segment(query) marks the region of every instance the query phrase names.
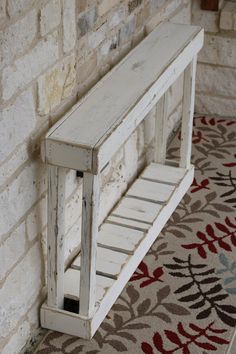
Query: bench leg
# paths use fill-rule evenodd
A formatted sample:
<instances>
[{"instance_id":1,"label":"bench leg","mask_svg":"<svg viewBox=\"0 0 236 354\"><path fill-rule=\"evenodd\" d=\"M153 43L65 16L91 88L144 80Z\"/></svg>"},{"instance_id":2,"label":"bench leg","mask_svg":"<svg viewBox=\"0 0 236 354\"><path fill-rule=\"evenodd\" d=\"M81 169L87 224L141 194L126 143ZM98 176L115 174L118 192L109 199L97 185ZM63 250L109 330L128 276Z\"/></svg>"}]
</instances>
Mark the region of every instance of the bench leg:
<instances>
[{"instance_id":1,"label":"bench leg","mask_svg":"<svg viewBox=\"0 0 236 354\"><path fill-rule=\"evenodd\" d=\"M181 137L180 160L180 167L187 168L190 166L191 158L192 134L192 130L194 110L195 86L196 67L197 61L197 55L193 60L187 67L184 72L183 102L182 124L181 133Z\"/></svg>"},{"instance_id":2,"label":"bench leg","mask_svg":"<svg viewBox=\"0 0 236 354\"><path fill-rule=\"evenodd\" d=\"M98 176L88 173L84 173L83 182L82 226L81 249L81 260L80 283L80 295L79 314L83 316L90 317L94 311L96 291L96 257L97 245L98 223L98 212L99 190Z\"/></svg>"},{"instance_id":3,"label":"bench leg","mask_svg":"<svg viewBox=\"0 0 236 354\"><path fill-rule=\"evenodd\" d=\"M63 168L49 165L47 166L48 176L48 225L47 230L48 234L47 238L48 242L47 249L47 278L48 296L47 300L48 306L58 308L63 308L64 304L64 288L63 284L64 274L64 235L65 231L64 227L65 205L65 180L66 170Z\"/></svg>"},{"instance_id":4,"label":"bench leg","mask_svg":"<svg viewBox=\"0 0 236 354\"><path fill-rule=\"evenodd\" d=\"M160 99L157 104L156 108L156 112L155 133L155 137L154 158L154 162L164 164L165 162L166 156L167 134L167 120L168 98L168 92L166 92Z\"/></svg>"}]
</instances>

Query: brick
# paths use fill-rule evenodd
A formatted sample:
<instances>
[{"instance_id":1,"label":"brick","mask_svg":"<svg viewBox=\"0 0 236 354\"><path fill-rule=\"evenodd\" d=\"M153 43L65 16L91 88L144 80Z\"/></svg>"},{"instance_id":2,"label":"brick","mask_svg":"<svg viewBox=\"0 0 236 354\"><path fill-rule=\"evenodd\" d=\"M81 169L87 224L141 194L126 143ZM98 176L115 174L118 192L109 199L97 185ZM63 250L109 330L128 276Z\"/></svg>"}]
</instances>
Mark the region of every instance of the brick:
<instances>
[{"instance_id":1,"label":"brick","mask_svg":"<svg viewBox=\"0 0 236 354\"><path fill-rule=\"evenodd\" d=\"M133 16L131 16L126 24L121 28L120 33L120 43L122 43L122 44L126 42L130 39L132 35L135 31L136 22L136 18Z\"/></svg>"},{"instance_id":2,"label":"brick","mask_svg":"<svg viewBox=\"0 0 236 354\"><path fill-rule=\"evenodd\" d=\"M100 16L102 16L112 9L114 7L121 1L119 0L102 0L98 8L99 17Z\"/></svg>"},{"instance_id":3,"label":"brick","mask_svg":"<svg viewBox=\"0 0 236 354\"><path fill-rule=\"evenodd\" d=\"M188 5L184 5L178 12L178 13L171 18L170 21L174 23L181 24L191 24L191 15L192 17L191 10L191 4L189 1Z\"/></svg>"},{"instance_id":4,"label":"brick","mask_svg":"<svg viewBox=\"0 0 236 354\"><path fill-rule=\"evenodd\" d=\"M6 0L2 0L0 4L0 22L4 21L6 18Z\"/></svg>"},{"instance_id":5,"label":"brick","mask_svg":"<svg viewBox=\"0 0 236 354\"><path fill-rule=\"evenodd\" d=\"M88 45L90 49L94 49L98 47L101 42L105 39L107 30L107 23L106 23L101 26L95 31L90 33L88 37Z\"/></svg>"},{"instance_id":6,"label":"brick","mask_svg":"<svg viewBox=\"0 0 236 354\"><path fill-rule=\"evenodd\" d=\"M7 10L10 17L12 17L18 14L23 14L21 13L25 12L36 3L37 0L8 0L8 5Z\"/></svg>"},{"instance_id":7,"label":"brick","mask_svg":"<svg viewBox=\"0 0 236 354\"><path fill-rule=\"evenodd\" d=\"M57 60L59 55L58 48L57 36L53 34L42 40L27 54L19 59L15 61L14 66L8 66L3 70L2 79L3 95L3 99L7 100L20 89L21 89L35 78Z\"/></svg>"},{"instance_id":8,"label":"brick","mask_svg":"<svg viewBox=\"0 0 236 354\"><path fill-rule=\"evenodd\" d=\"M111 17L108 23L108 27L111 29L115 28L117 26L125 19L125 8L126 7L122 6L118 8Z\"/></svg>"},{"instance_id":9,"label":"brick","mask_svg":"<svg viewBox=\"0 0 236 354\"><path fill-rule=\"evenodd\" d=\"M174 83L170 88L168 91L168 107L167 114L169 115L176 107L180 102L182 100L183 94L183 73Z\"/></svg>"},{"instance_id":10,"label":"brick","mask_svg":"<svg viewBox=\"0 0 236 354\"><path fill-rule=\"evenodd\" d=\"M220 17L220 29L223 30L229 30L236 31L236 3L234 2L229 2L231 1L227 2L221 12Z\"/></svg>"},{"instance_id":11,"label":"brick","mask_svg":"<svg viewBox=\"0 0 236 354\"><path fill-rule=\"evenodd\" d=\"M89 79L97 70L97 56L95 51L90 57L86 58L86 61L81 64L78 64L78 68L77 69L78 73L78 77L79 83L82 83Z\"/></svg>"},{"instance_id":12,"label":"brick","mask_svg":"<svg viewBox=\"0 0 236 354\"><path fill-rule=\"evenodd\" d=\"M9 353L13 354L17 354L25 345L27 341L30 337L32 335L30 326L29 322L25 321L17 328L17 329L16 333L13 334L10 339L8 343L4 347L2 351L1 350L1 354L9 354Z\"/></svg>"},{"instance_id":13,"label":"brick","mask_svg":"<svg viewBox=\"0 0 236 354\"><path fill-rule=\"evenodd\" d=\"M196 113L200 114L204 114L217 115L223 117L231 117L235 119L236 105L236 99L213 96L199 93L200 94L196 94L195 101L195 109Z\"/></svg>"},{"instance_id":14,"label":"brick","mask_svg":"<svg viewBox=\"0 0 236 354\"><path fill-rule=\"evenodd\" d=\"M26 240L25 227L25 223L23 222L0 246L0 281L5 277L8 271L9 271L25 252Z\"/></svg>"},{"instance_id":15,"label":"brick","mask_svg":"<svg viewBox=\"0 0 236 354\"><path fill-rule=\"evenodd\" d=\"M31 242L32 241L41 233L43 228L46 226L47 220L47 210L46 197L44 197L33 209L31 213L27 216L26 223L26 227L28 238Z\"/></svg>"},{"instance_id":16,"label":"brick","mask_svg":"<svg viewBox=\"0 0 236 354\"><path fill-rule=\"evenodd\" d=\"M206 34L205 39L204 46L199 55L199 61L204 63L208 63L225 66L236 67L236 38L232 37L228 37L216 35Z\"/></svg>"},{"instance_id":17,"label":"brick","mask_svg":"<svg viewBox=\"0 0 236 354\"><path fill-rule=\"evenodd\" d=\"M65 53L69 52L70 51L74 48L76 40L76 32L75 11L75 0L63 0L63 49Z\"/></svg>"},{"instance_id":18,"label":"brick","mask_svg":"<svg viewBox=\"0 0 236 354\"><path fill-rule=\"evenodd\" d=\"M152 9L156 9L160 7L164 4L166 0L151 0L150 3Z\"/></svg>"},{"instance_id":19,"label":"brick","mask_svg":"<svg viewBox=\"0 0 236 354\"><path fill-rule=\"evenodd\" d=\"M145 23L149 16L149 7L145 6L137 13L136 18L136 28L140 29L140 28L144 26Z\"/></svg>"},{"instance_id":20,"label":"brick","mask_svg":"<svg viewBox=\"0 0 236 354\"><path fill-rule=\"evenodd\" d=\"M79 14L85 10L86 9L88 4L88 0L77 0L77 9Z\"/></svg>"},{"instance_id":21,"label":"brick","mask_svg":"<svg viewBox=\"0 0 236 354\"><path fill-rule=\"evenodd\" d=\"M39 243L36 243L29 251L26 256L17 266L8 277L0 290L0 296L1 300L0 307L0 320L1 336L6 337L14 329L21 318L30 308L39 294L42 285L41 281L42 271L42 263Z\"/></svg>"},{"instance_id":22,"label":"brick","mask_svg":"<svg viewBox=\"0 0 236 354\"><path fill-rule=\"evenodd\" d=\"M78 35L79 37L83 37L86 33L94 28L97 18L97 7L95 6L93 7L81 15L78 21L78 31L79 29Z\"/></svg>"},{"instance_id":23,"label":"brick","mask_svg":"<svg viewBox=\"0 0 236 354\"><path fill-rule=\"evenodd\" d=\"M40 114L47 114L54 109L60 104L63 99L71 95L75 84L76 75L75 64L75 56L71 56L67 58L62 62L58 64L41 76L38 80L38 96L39 110Z\"/></svg>"},{"instance_id":24,"label":"brick","mask_svg":"<svg viewBox=\"0 0 236 354\"><path fill-rule=\"evenodd\" d=\"M206 32L218 32L219 30L219 20L220 12L218 11L209 11L201 10L200 1L202 0L196 0L193 2L192 9L192 24L202 26Z\"/></svg>"},{"instance_id":25,"label":"brick","mask_svg":"<svg viewBox=\"0 0 236 354\"><path fill-rule=\"evenodd\" d=\"M21 165L27 161L29 157L28 148L26 143L23 143L21 146L17 147L14 154L9 158L7 159L0 169L0 187L1 189L2 185L6 183L7 179L11 177Z\"/></svg>"},{"instance_id":26,"label":"brick","mask_svg":"<svg viewBox=\"0 0 236 354\"><path fill-rule=\"evenodd\" d=\"M197 68L197 72L196 89L197 91L201 91L215 95L230 96L236 98L236 69L230 68L225 68L217 66L214 66L199 64Z\"/></svg>"},{"instance_id":27,"label":"brick","mask_svg":"<svg viewBox=\"0 0 236 354\"><path fill-rule=\"evenodd\" d=\"M130 0L128 3L128 13L130 14L138 7L142 4L143 0Z\"/></svg>"},{"instance_id":28,"label":"brick","mask_svg":"<svg viewBox=\"0 0 236 354\"><path fill-rule=\"evenodd\" d=\"M26 139L35 128L36 122L35 112L32 92L29 90L17 97L14 103L0 113L0 137L1 143L0 158L0 162L3 162L9 154L13 152L14 149Z\"/></svg>"},{"instance_id":29,"label":"brick","mask_svg":"<svg viewBox=\"0 0 236 354\"><path fill-rule=\"evenodd\" d=\"M46 189L45 172L45 167L40 163L35 161L25 167L23 171L15 178L13 182L6 187L0 194L0 208L1 212L0 217L0 237L5 234L7 234L10 230L24 215L40 197Z\"/></svg>"},{"instance_id":30,"label":"brick","mask_svg":"<svg viewBox=\"0 0 236 354\"><path fill-rule=\"evenodd\" d=\"M2 69L5 65L9 65L13 60L16 55L18 56L28 49L32 43L36 36L37 30L37 14L35 10L33 10L23 18L14 24L10 26L5 28L4 31L0 31L0 69Z\"/></svg>"},{"instance_id":31,"label":"brick","mask_svg":"<svg viewBox=\"0 0 236 354\"><path fill-rule=\"evenodd\" d=\"M46 4L41 10L40 17L40 31L42 36L43 36L49 32L57 27L60 23L61 19L61 15L60 0L52 0Z\"/></svg>"}]
</instances>

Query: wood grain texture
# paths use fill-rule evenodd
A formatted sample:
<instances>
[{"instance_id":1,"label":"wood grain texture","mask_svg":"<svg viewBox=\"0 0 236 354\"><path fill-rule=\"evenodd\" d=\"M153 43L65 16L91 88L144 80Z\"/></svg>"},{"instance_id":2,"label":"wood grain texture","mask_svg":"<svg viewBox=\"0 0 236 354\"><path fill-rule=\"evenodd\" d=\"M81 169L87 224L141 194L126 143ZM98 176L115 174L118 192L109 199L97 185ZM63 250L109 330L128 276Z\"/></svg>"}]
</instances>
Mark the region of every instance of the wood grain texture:
<instances>
[{"instance_id":1,"label":"wood grain texture","mask_svg":"<svg viewBox=\"0 0 236 354\"><path fill-rule=\"evenodd\" d=\"M97 245L98 223L99 194L99 183L98 176L88 173L84 173L83 182L83 190L82 213L82 221L81 244L81 273L80 282L78 281L78 285L80 284L80 315L90 317L94 311L96 292L96 259Z\"/></svg>"},{"instance_id":2,"label":"wood grain texture","mask_svg":"<svg viewBox=\"0 0 236 354\"><path fill-rule=\"evenodd\" d=\"M48 293L47 304L52 307L59 308L63 308L64 298L64 249L65 227L65 182L66 170L63 168L47 165L48 181L48 204L47 211L48 209L47 244L47 281Z\"/></svg>"},{"instance_id":3,"label":"wood grain texture","mask_svg":"<svg viewBox=\"0 0 236 354\"><path fill-rule=\"evenodd\" d=\"M180 167L184 168L188 168L190 166L192 146L192 131L194 110L195 88L196 67L197 63L197 57L195 56L192 61L184 71L183 100L182 119L181 136L180 159Z\"/></svg>"}]
</instances>

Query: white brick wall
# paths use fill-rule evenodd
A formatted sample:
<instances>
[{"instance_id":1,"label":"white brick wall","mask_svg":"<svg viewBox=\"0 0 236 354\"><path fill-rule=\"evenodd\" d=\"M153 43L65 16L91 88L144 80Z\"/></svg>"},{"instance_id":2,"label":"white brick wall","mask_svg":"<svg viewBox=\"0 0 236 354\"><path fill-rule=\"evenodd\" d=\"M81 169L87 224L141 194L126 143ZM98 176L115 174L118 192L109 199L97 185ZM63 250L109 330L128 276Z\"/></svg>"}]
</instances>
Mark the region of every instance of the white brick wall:
<instances>
[{"instance_id":1,"label":"white brick wall","mask_svg":"<svg viewBox=\"0 0 236 354\"><path fill-rule=\"evenodd\" d=\"M18 90L23 88L40 74L44 70L46 69L57 60L59 56L57 36L57 33L55 33L42 40L35 46L31 52L20 58L15 61L13 65L6 67L3 71L2 85L3 89L3 99L6 100L11 98Z\"/></svg>"},{"instance_id":2,"label":"white brick wall","mask_svg":"<svg viewBox=\"0 0 236 354\"><path fill-rule=\"evenodd\" d=\"M0 114L0 138L1 142L0 157L0 163L3 162L10 153L15 150L15 148L27 138L35 128L36 124L36 120L34 104L33 96L31 89L23 93L17 97L14 103L4 109Z\"/></svg>"},{"instance_id":3,"label":"white brick wall","mask_svg":"<svg viewBox=\"0 0 236 354\"><path fill-rule=\"evenodd\" d=\"M60 0L50 0L42 9L40 15L40 31L42 36L43 36L52 30L60 24L61 19L61 15Z\"/></svg>"},{"instance_id":4,"label":"white brick wall","mask_svg":"<svg viewBox=\"0 0 236 354\"><path fill-rule=\"evenodd\" d=\"M205 31L205 41L204 46L198 58L199 64L197 70L197 78L196 87L197 93L195 105L196 112L200 114L205 114L216 115L236 118L236 36L235 38L236 30L236 2L225 1L222 8L216 12L200 10L200 0L193 0L192 15L193 23L204 27Z\"/></svg>"},{"instance_id":5,"label":"white brick wall","mask_svg":"<svg viewBox=\"0 0 236 354\"><path fill-rule=\"evenodd\" d=\"M32 10L32 11L17 22L8 27L7 29L0 32L0 70L6 65L12 62L15 56L19 56L26 50L29 48L36 36L37 30L37 14L36 10Z\"/></svg>"}]
</instances>

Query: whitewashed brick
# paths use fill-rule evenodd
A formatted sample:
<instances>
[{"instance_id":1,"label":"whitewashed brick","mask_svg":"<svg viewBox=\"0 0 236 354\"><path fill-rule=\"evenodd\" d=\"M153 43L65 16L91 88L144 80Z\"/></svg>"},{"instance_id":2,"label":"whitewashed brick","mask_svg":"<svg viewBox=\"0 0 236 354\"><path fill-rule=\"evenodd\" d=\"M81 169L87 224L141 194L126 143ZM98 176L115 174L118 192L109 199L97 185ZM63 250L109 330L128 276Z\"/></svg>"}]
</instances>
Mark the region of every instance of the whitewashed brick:
<instances>
[{"instance_id":1,"label":"whitewashed brick","mask_svg":"<svg viewBox=\"0 0 236 354\"><path fill-rule=\"evenodd\" d=\"M58 64L41 76L38 80L38 87L39 109L40 114L47 114L59 105L63 99L71 95L75 84L76 75L75 64L75 56L71 56L63 60L63 62Z\"/></svg>"},{"instance_id":2,"label":"whitewashed brick","mask_svg":"<svg viewBox=\"0 0 236 354\"><path fill-rule=\"evenodd\" d=\"M70 199L66 205L65 212L65 232L67 233L71 227L81 215L82 211L82 184L81 184L76 191L71 199Z\"/></svg>"},{"instance_id":3,"label":"whitewashed brick","mask_svg":"<svg viewBox=\"0 0 236 354\"><path fill-rule=\"evenodd\" d=\"M1 0L0 5L0 22L4 21L6 18L6 0Z\"/></svg>"},{"instance_id":4,"label":"whitewashed brick","mask_svg":"<svg viewBox=\"0 0 236 354\"><path fill-rule=\"evenodd\" d=\"M94 49L98 47L101 42L105 39L106 35L107 28L107 24L105 23L95 31L90 33L88 37L88 44L90 49Z\"/></svg>"},{"instance_id":5,"label":"whitewashed brick","mask_svg":"<svg viewBox=\"0 0 236 354\"><path fill-rule=\"evenodd\" d=\"M221 12L220 19L220 29L223 30L232 30L236 31L236 4L235 2L227 1L225 4L225 5Z\"/></svg>"},{"instance_id":6,"label":"whitewashed brick","mask_svg":"<svg viewBox=\"0 0 236 354\"><path fill-rule=\"evenodd\" d=\"M31 330L29 322L25 321L18 327L18 329L17 330L10 339L6 346L5 346L1 352L1 354L18 354L21 349L22 349L29 338L31 334Z\"/></svg>"},{"instance_id":7,"label":"whitewashed brick","mask_svg":"<svg viewBox=\"0 0 236 354\"><path fill-rule=\"evenodd\" d=\"M182 99L183 95L183 73L174 83L170 88L168 91L168 107L167 114L169 115L179 103Z\"/></svg>"},{"instance_id":8,"label":"whitewashed brick","mask_svg":"<svg viewBox=\"0 0 236 354\"><path fill-rule=\"evenodd\" d=\"M204 46L199 55L199 61L204 63L208 63L232 67L236 67L236 37L225 37L225 36L205 34Z\"/></svg>"},{"instance_id":9,"label":"whitewashed brick","mask_svg":"<svg viewBox=\"0 0 236 354\"><path fill-rule=\"evenodd\" d=\"M17 90L22 89L25 85L29 83L58 59L59 54L58 49L57 35L53 34L42 40L27 54L19 59L15 61L14 66L7 66L3 71L2 85L3 89L3 99L7 100L14 94L15 94Z\"/></svg>"},{"instance_id":10,"label":"whitewashed brick","mask_svg":"<svg viewBox=\"0 0 236 354\"><path fill-rule=\"evenodd\" d=\"M112 15L109 21L108 25L110 29L111 29L117 26L124 20L125 16L125 8L126 7L122 6L118 8Z\"/></svg>"},{"instance_id":11,"label":"whitewashed brick","mask_svg":"<svg viewBox=\"0 0 236 354\"><path fill-rule=\"evenodd\" d=\"M73 252L74 251L80 247L81 239L81 218L78 218L75 223L69 230L66 236L65 245L65 260L69 260L68 259Z\"/></svg>"},{"instance_id":12,"label":"whitewashed brick","mask_svg":"<svg viewBox=\"0 0 236 354\"><path fill-rule=\"evenodd\" d=\"M121 44L122 44L128 41L131 37L135 31L136 21L136 17L135 17L131 15L127 23L121 28L120 33L120 40Z\"/></svg>"},{"instance_id":13,"label":"whitewashed brick","mask_svg":"<svg viewBox=\"0 0 236 354\"><path fill-rule=\"evenodd\" d=\"M47 220L47 201L45 196L33 209L31 213L28 216L26 220L26 224L28 239L31 241L35 239L35 237L41 233L43 228L46 226Z\"/></svg>"},{"instance_id":14,"label":"whitewashed brick","mask_svg":"<svg viewBox=\"0 0 236 354\"><path fill-rule=\"evenodd\" d=\"M187 5L183 6L181 10L170 19L171 22L179 24L190 24L191 22L191 14L192 16L191 9L191 3L190 1Z\"/></svg>"},{"instance_id":15,"label":"whitewashed brick","mask_svg":"<svg viewBox=\"0 0 236 354\"><path fill-rule=\"evenodd\" d=\"M76 39L76 31L75 10L75 0L63 0L63 48L66 53L73 49L75 45Z\"/></svg>"},{"instance_id":16,"label":"whitewashed brick","mask_svg":"<svg viewBox=\"0 0 236 354\"><path fill-rule=\"evenodd\" d=\"M13 60L16 55L18 56L28 49L31 44L35 38L37 31L37 14L35 10L33 10L26 16L12 25L6 28L2 31L0 31L0 69L2 69L5 65L9 65Z\"/></svg>"},{"instance_id":17,"label":"whitewashed brick","mask_svg":"<svg viewBox=\"0 0 236 354\"><path fill-rule=\"evenodd\" d=\"M40 31L42 36L43 36L52 30L60 24L61 19L61 15L60 0L51 0L41 9L40 20Z\"/></svg>"},{"instance_id":18,"label":"whitewashed brick","mask_svg":"<svg viewBox=\"0 0 236 354\"><path fill-rule=\"evenodd\" d=\"M25 227L25 223L23 222L0 246L0 282L6 275L6 274L19 259L23 254L25 251L26 238Z\"/></svg>"},{"instance_id":19,"label":"whitewashed brick","mask_svg":"<svg viewBox=\"0 0 236 354\"><path fill-rule=\"evenodd\" d=\"M5 163L1 166L0 171L0 189L4 183L5 184L8 178L10 178L23 163L26 162L29 157L28 148L27 149L27 144L24 143L24 144L18 147L13 155L5 161Z\"/></svg>"},{"instance_id":20,"label":"whitewashed brick","mask_svg":"<svg viewBox=\"0 0 236 354\"><path fill-rule=\"evenodd\" d=\"M87 32L93 29L97 20L97 7L95 6L94 6L88 10L82 13L78 20L78 34L79 38L84 36Z\"/></svg>"},{"instance_id":21,"label":"whitewashed brick","mask_svg":"<svg viewBox=\"0 0 236 354\"><path fill-rule=\"evenodd\" d=\"M74 170L68 170L66 177L65 190L65 195L66 199L71 196L74 191L75 193L75 191L82 182L81 183L81 178L77 177L76 175L76 171Z\"/></svg>"},{"instance_id":22,"label":"whitewashed brick","mask_svg":"<svg viewBox=\"0 0 236 354\"><path fill-rule=\"evenodd\" d=\"M194 0L192 6L192 24L202 26L206 32L218 32L219 30L219 18L220 12L216 11L209 11L201 10L201 8L200 4L201 0Z\"/></svg>"},{"instance_id":23,"label":"whitewashed brick","mask_svg":"<svg viewBox=\"0 0 236 354\"><path fill-rule=\"evenodd\" d=\"M26 11L32 6L33 6L36 1L37 0L8 0L8 6L7 8L9 16L12 17L18 14L20 14Z\"/></svg>"},{"instance_id":24,"label":"whitewashed brick","mask_svg":"<svg viewBox=\"0 0 236 354\"><path fill-rule=\"evenodd\" d=\"M105 14L109 11L121 1L119 0L102 0L98 8L98 10L99 16L103 16Z\"/></svg>"},{"instance_id":25,"label":"whitewashed brick","mask_svg":"<svg viewBox=\"0 0 236 354\"><path fill-rule=\"evenodd\" d=\"M0 320L1 336L6 337L16 326L21 317L25 315L36 299L39 294L41 286L42 267L41 254L39 245L37 242L29 251L26 256L17 266L8 277L0 291L0 296L1 300L0 307Z\"/></svg>"},{"instance_id":26,"label":"whitewashed brick","mask_svg":"<svg viewBox=\"0 0 236 354\"><path fill-rule=\"evenodd\" d=\"M38 162L32 162L32 163L24 168L24 169L13 182L6 187L0 194L0 236L9 232L10 230L31 207L38 199L46 189L45 176L45 169L44 165Z\"/></svg>"},{"instance_id":27,"label":"whitewashed brick","mask_svg":"<svg viewBox=\"0 0 236 354\"><path fill-rule=\"evenodd\" d=\"M230 117L235 118L236 114L236 99L228 98L230 99L220 97L203 94L198 93L200 94L196 94L195 103L195 111L199 114L203 114L218 115L222 117Z\"/></svg>"},{"instance_id":28,"label":"whitewashed brick","mask_svg":"<svg viewBox=\"0 0 236 354\"><path fill-rule=\"evenodd\" d=\"M9 154L20 144L24 141L35 128L36 122L35 112L33 98L31 90L28 90L17 97L14 103L7 108L0 112L0 138L1 142L0 157L0 162L4 161Z\"/></svg>"},{"instance_id":29,"label":"whitewashed brick","mask_svg":"<svg viewBox=\"0 0 236 354\"><path fill-rule=\"evenodd\" d=\"M125 144L124 147L125 157L124 161L125 165L125 177L126 181L130 181L134 176L136 172L137 173L138 160L137 141L137 131L135 131L129 138Z\"/></svg>"},{"instance_id":30,"label":"whitewashed brick","mask_svg":"<svg viewBox=\"0 0 236 354\"><path fill-rule=\"evenodd\" d=\"M196 89L198 91L202 91L207 93L211 93L213 95L218 95L236 97L236 69L230 68L225 68L217 66L213 66L201 64L199 64L197 68L197 72Z\"/></svg>"}]
</instances>

